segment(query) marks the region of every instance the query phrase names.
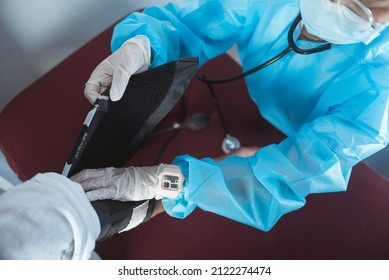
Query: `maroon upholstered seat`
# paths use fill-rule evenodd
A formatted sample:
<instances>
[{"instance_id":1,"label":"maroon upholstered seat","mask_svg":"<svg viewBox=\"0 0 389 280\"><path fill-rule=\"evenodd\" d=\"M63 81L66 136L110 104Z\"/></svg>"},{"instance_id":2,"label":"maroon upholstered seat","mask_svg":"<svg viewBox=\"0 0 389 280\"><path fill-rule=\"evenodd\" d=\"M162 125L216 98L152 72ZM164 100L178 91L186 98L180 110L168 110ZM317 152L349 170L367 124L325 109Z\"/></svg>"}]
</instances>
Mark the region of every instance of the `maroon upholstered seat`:
<instances>
[{"instance_id":1,"label":"maroon upholstered seat","mask_svg":"<svg viewBox=\"0 0 389 280\"><path fill-rule=\"evenodd\" d=\"M131 231L118 235L97 245L96 250L103 259L387 259L389 255L389 202L389 182L362 163L354 168L347 192L308 196L305 208L284 216L270 232L265 233L250 227L198 209L184 220L174 219L164 213ZM2 112L0 118L0 144L10 163L22 179L28 179L38 172L61 171L74 143L90 105L83 96L84 83L96 65L110 53L109 46L111 28L80 49L17 96ZM187 153L200 158L221 155L221 142L224 137L223 130L211 97L206 86L197 80L193 80L186 93L187 115L197 112L210 114L211 122L206 129L199 131L181 131L163 154L161 162L169 162L177 155ZM232 133L240 139L243 145L265 145L281 141L284 136L258 115L258 110L249 97L243 80L229 84L215 86ZM223 55L208 63L199 72L217 78L240 72L240 68L229 56ZM130 165L151 165L163 142L171 135L164 133L150 140L130 161ZM162 128L170 125L178 116L180 109L179 103L158 127Z\"/></svg>"}]
</instances>

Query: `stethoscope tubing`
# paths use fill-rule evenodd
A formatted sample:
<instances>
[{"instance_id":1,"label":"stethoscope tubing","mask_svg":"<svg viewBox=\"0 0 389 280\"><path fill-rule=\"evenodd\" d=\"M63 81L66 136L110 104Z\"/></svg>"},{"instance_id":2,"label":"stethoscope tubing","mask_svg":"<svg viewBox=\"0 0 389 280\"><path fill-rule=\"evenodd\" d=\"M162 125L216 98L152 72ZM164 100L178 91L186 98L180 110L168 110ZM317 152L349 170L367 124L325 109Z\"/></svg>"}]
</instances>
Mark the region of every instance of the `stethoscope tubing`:
<instances>
[{"instance_id":1,"label":"stethoscope tubing","mask_svg":"<svg viewBox=\"0 0 389 280\"><path fill-rule=\"evenodd\" d=\"M282 51L273 57L257 66L247 71L240 74L229 77L222 79L208 79L204 76L200 74L197 76L199 80L208 84L219 84L226 83L241 79L269 66L277 61L293 50L295 52L299 54L306 55L312 54L328 50L334 45L330 43L326 43L320 46L314 48L308 49L302 49L297 46L293 38L293 34L297 26L302 18L300 13L299 13L289 29L288 34L288 46Z\"/></svg>"},{"instance_id":2,"label":"stethoscope tubing","mask_svg":"<svg viewBox=\"0 0 389 280\"><path fill-rule=\"evenodd\" d=\"M298 54L305 55L321 52L330 49L333 45L330 43L326 43L317 47L309 49L302 49L297 46L293 38L294 32L297 26L300 22L302 18L300 12L293 22L291 26L288 31L288 46L278 54L257 66L247 71L237 75L232 76L222 79L208 79L203 75L200 74L197 76L199 80L207 84L214 101L216 108L226 136L222 143L222 148L225 153L231 152L231 149L235 149L240 147L240 143L238 139L230 135L230 131L221 108L219 101L215 92L211 84L221 84L230 82L238 80L248 76L271 65L282 58L292 50ZM227 147L228 142L234 146L230 148Z\"/></svg>"},{"instance_id":3,"label":"stethoscope tubing","mask_svg":"<svg viewBox=\"0 0 389 280\"><path fill-rule=\"evenodd\" d=\"M239 80L271 65L282 58L292 50L299 54L306 55L324 51L329 49L333 46L330 42L317 47L309 49L302 49L297 46L293 38L293 34L297 26L301 20L301 14L298 14L288 31L288 46L278 54L261 64L243 73L222 79L208 79L203 75L200 74L197 76L199 80L207 84L211 94L224 130L226 137L223 141L222 146L223 151L226 153L233 149L240 148L240 143L237 138L230 135L230 131L228 126L217 96L211 84L221 84ZM154 162L156 164L159 160L163 152L168 145L174 138L177 132L181 127L173 128L175 127L169 127L157 132L150 137L166 131L174 131L173 135L165 142ZM229 145L234 146L229 148Z\"/></svg>"}]
</instances>

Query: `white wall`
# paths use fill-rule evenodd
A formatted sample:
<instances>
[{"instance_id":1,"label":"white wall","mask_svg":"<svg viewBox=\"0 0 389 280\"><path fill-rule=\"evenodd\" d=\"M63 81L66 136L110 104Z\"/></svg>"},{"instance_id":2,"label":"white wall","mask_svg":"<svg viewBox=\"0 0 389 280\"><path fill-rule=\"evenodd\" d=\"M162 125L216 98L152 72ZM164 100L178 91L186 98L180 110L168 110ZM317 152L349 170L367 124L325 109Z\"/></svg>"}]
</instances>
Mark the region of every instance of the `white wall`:
<instances>
[{"instance_id":1,"label":"white wall","mask_svg":"<svg viewBox=\"0 0 389 280\"><path fill-rule=\"evenodd\" d=\"M181 0L170 1L165 0L57 0L0 0L0 82L1 86L0 101L0 112L7 103L17 94L95 36L132 11L154 4L164 4L168 2L181 2Z\"/></svg>"}]
</instances>

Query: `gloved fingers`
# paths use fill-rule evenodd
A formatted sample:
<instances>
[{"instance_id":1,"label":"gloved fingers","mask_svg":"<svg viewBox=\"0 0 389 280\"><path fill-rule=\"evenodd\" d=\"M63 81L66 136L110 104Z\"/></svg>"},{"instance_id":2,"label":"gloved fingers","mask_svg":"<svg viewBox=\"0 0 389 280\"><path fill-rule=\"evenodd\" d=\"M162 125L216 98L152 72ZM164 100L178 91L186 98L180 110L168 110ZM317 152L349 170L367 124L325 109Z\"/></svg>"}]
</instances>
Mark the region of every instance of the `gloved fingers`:
<instances>
[{"instance_id":1,"label":"gloved fingers","mask_svg":"<svg viewBox=\"0 0 389 280\"><path fill-rule=\"evenodd\" d=\"M99 179L103 178L105 174L105 169L85 169L72 176L70 179L81 184L83 184L88 181L93 179L97 181L99 181Z\"/></svg>"},{"instance_id":2,"label":"gloved fingers","mask_svg":"<svg viewBox=\"0 0 389 280\"><path fill-rule=\"evenodd\" d=\"M136 74L143 72L147 70L148 70L148 66L146 63L145 65L141 65L143 66L139 68L135 73Z\"/></svg>"},{"instance_id":3,"label":"gloved fingers","mask_svg":"<svg viewBox=\"0 0 389 280\"><path fill-rule=\"evenodd\" d=\"M111 185L110 184L105 181L107 181L105 177L97 177L99 178L89 179L85 180L80 183L85 192L98 189L107 188L111 187Z\"/></svg>"},{"instance_id":4,"label":"gloved fingers","mask_svg":"<svg viewBox=\"0 0 389 280\"><path fill-rule=\"evenodd\" d=\"M109 56L101 63L96 67L87 83L84 94L90 102L94 103L98 97L106 88L110 87L110 96L112 101L119 101L123 95L128 83L128 81L132 74L146 70L150 64L151 54L150 41L146 36L140 35L126 41L121 47Z\"/></svg>"},{"instance_id":5,"label":"gloved fingers","mask_svg":"<svg viewBox=\"0 0 389 280\"><path fill-rule=\"evenodd\" d=\"M114 199L116 192L112 189L108 188L105 188L101 189L93 190L86 192L86 195L90 202L91 201L101 200L110 199Z\"/></svg>"},{"instance_id":6,"label":"gloved fingers","mask_svg":"<svg viewBox=\"0 0 389 280\"><path fill-rule=\"evenodd\" d=\"M117 101L121 99L125 91L131 76L122 69L118 68L120 69L115 69L112 80L112 82L110 90L110 99L113 101Z\"/></svg>"},{"instance_id":7,"label":"gloved fingers","mask_svg":"<svg viewBox=\"0 0 389 280\"><path fill-rule=\"evenodd\" d=\"M136 72L137 73L143 72L143 71L147 70L151 62L151 52L150 41L147 36L141 35L137 35L131 39L126 42L126 43L133 44L137 45L139 48L143 57L142 61L141 66Z\"/></svg>"},{"instance_id":8,"label":"gloved fingers","mask_svg":"<svg viewBox=\"0 0 389 280\"><path fill-rule=\"evenodd\" d=\"M94 104L95 102L99 97L101 93L101 87L97 85L89 83L87 83L85 87L84 94L84 95L90 103Z\"/></svg>"},{"instance_id":9,"label":"gloved fingers","mask_svg":"<svg viewBox=\"0 0 389 280\"><path fill-rule=\"evenodd\" d=\"M84 93L85 97L93 104L96 100L105 90L111 86L113 73L113 66L106 60L98 65L92 73L85 86Z\"/></svg>"}]
</instances>

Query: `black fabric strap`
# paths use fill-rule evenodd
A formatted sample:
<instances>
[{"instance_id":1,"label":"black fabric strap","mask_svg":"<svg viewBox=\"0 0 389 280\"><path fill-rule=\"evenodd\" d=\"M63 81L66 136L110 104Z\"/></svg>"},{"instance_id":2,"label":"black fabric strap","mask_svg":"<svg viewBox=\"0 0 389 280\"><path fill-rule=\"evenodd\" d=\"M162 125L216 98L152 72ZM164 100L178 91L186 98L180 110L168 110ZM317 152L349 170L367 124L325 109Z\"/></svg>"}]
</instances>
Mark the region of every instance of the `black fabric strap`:
<instances>
[{"instance_id":1,"label":"black fabric strap","mask_svg":"<svg viewBox=\"0 0 389 280\"><path fill-rule=\"evenodd\" d=\"M155 204L155 198L150 200L136 201L126 202L107 200L93 201L92 205L96 211L100 220L101 230L100 234L97 240L102 241L112 236L113 235L122 231L128 227L132 228L136 226L140 223L148 221L151 217L154 210ZM138 209L136 214L143 218L143 221L139 222L139 217L134 217L134 209Z\"/></svg>"}]
</instances>

